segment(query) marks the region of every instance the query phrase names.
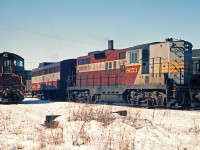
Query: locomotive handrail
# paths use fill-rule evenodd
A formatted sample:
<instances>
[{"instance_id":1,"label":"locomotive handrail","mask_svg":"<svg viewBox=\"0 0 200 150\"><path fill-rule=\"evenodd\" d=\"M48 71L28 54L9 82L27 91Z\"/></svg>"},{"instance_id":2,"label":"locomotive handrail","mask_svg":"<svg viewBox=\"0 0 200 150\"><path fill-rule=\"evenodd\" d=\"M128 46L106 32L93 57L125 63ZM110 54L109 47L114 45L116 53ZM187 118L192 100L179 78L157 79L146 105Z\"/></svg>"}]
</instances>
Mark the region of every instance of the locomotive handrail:
<instances>
[{"instance_id":1,"label":"locomotive handrail","mask_svg":"<svg viewBox=\"0 0 200 150\"><path fill-rule=\"evenodd\" d=\"M176 60L175 58L175 62L179 64L181 64Z\"/></svg>"},{"instance_id":2,"label":"locomotive handrail","mask_svg":"<svg viewBox=\"0 0 200 150\"><path fill-rule=\"evenodd\" d=\"M169 62L167 63L172 64L170 65L175 66L173 67L177 70L179 69L173 64Z\"/></svg>"},{"instance_id":3,"label":"locomotive handrail","mask_svg":"<svg viewBox=\"0 0 200 150\"><path fill-rule=\"evenodd\" d=\"M22 79L22 76L17 75L13 73L11 74L13 75L20 78L21 85L25 88L25 84L24 86Z\"/></svg>"},{"instance_id":4,"label":"locomotive handrail","mask_svg":"<svg viewBox=\"0 0 200 150\"><path fill-rule=\"evenodd\" d=\"M178 72L173 76L177 79L180 80L180 84L181 84L181 81L185 79L183 79L181 77L182 76L184 76L181 71L181 69L185 69L183 68L179 68L179 69L172 63L168 62L168 68L169 70L169 64L172 65ZM170 73L172 74L169 75L169 77L174 73L176 73L174 71ZM179 77L178 79L177 74L180 73L180 77L180 78ZM169 72L170 71L168 71L168 72Z\"/></svg>"},{"instance_id":5,"label":"locomotive handrail","mask_svg":"<svg viewBox=\"0 0 200 150\"><path fill-rule=\"evenodd\" d=\"M175 77L179 80L185 80L181 78L178 78L176 74L177 74L177 73L173 76ZM176 72L172 72L169 77L174 73ZM182 73L181 75L183 76ZM179 72L178 71L178 73L179 73Z\"/></svg>"},{"instance_id":6,"label":"locomotive handrail","mask_svg":"<svg viewBox=\"0 0 200 150\"><path fill-rule=\"evenodd\" d=\"M25 86L22 81L22 76L20 76L21 81L20 79L21 83L21 84L25 89Z\"/></svg>"}]
</instances>

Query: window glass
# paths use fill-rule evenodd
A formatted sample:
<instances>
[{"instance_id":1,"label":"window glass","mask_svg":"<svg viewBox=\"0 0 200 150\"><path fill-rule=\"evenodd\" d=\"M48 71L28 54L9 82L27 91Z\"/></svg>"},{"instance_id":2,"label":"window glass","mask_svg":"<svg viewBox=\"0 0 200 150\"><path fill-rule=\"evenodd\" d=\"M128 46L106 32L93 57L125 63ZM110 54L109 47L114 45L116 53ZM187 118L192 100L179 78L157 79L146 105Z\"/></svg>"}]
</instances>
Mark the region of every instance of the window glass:
<instances>
[{"instance_id":1,"label":"window glass","mask_svg":"<svg viewBox=\"0 0 200 150\"><path fill-rule=\"evenodd\" d=\"M108 70L108 62L106 62L105 65L105 69Z\"/></svg>"},{"instance_id":2,"label":"window glass","mask_svg":"<svg viewBox=\"0 0 200 150\"><path fill-rule=\"evenodd\" d=\"M112 67L112 62L109 62L109 69L113 68Z\"/></svg>"},{"instance_id":3,"label":"window glass","mask_svg":"<svg viewBox=\"0 0 200 150\"><path fill-rule=\"evenodd\" d=\"M90 62L90 58L87 58L86 60L86 64L89 64Z\"/></svg>"},{"instance_id":4,"label":"window glass","mask_svg":"<svg viewBox=\"0 0 200 150\"><path fill-rule=\"evenodd\" d=\"M4 73L9 73L10 71L10 61L8 60L4 60Z\"/></svg>"},{"instance_id":5,"label":"window glass","mask_svg":"<svg viewBox=\"0 0 200 150\"><path fill-rule=\"evenodd\" d=\"M114 61L113 64L113 68L116 69L116 61Z\"/></svg>"},{"instance_id":6,"label":"window glass","mask_svg":"<svg viewBox=\"0 0 200 150\"><path fill-rule=\"evenodd\" d=\"M18 59L15 59L14 62L14 66L17 67L23 67L23 61Z\"/></svg>"},{"instance_id":7,"label":"window glass","mask_svg":"<svg viewBox=\"0 0 200 150\"><path fill-rule=\"evenodd\" d=\"M78 65L87 64L91 63L90 62L90 58L85 58L87 59L82 59L78 60Z\"/></svg>"},{"instance_id":8,"label":"window glass","mask_svg":"<svg viewBox=\"0 0 200 150\"><path fill-rule=\"evenodd\" d=\"M9 64L10 61L8 60L4 60L4 67L9 67L10 62Z\"/></svg>"},{"instance_id":9,"label":"window glass","mask_svg":"<svg viewBox=\"0 0 200 150\"><path fill-rule=\"evenodd\" d=\"M138 52L131 52L130 55L131 59L130 57L130 63L138 63Z\"/></svg>"},{"instance_id":10,"label":"window glass","mask_svg":"<svg viewBox=\"0 0 200 150\"><path fill-rule=\"evenodd\" d=\"M50 75L51 72L50 68L48 68L48 72Z\"/></svg>"},{"instance_id":11,"label":"window glass","mask_svg":"<svg viewBox=\"0 0 200 150\"><path fill-rule=\"evenodd\" d=\"M55 72L59 72L60 70L60 66L56 66L55 68Z\"/></svg>"},{"instance_id":12,"label":"window glass","mask_svg":"<svg viewBox=\"0 0 200 150\"><path fill-rule=\"evenodd\" d=\"M119 59L124 59L126 57L126 53L124 52L120 53L119 54Z\"/></svg>"},{"instance_id":13,"label":"window glass","mask_svg":"<svg viewBox=\"0 0 200 150\"><path fill-rule=\"evenodd\" d=\"M44 72L44 74L48 74L48 69L45 69Z\"/></svg>"},{"instance_id":14,"label":"window glass","mask_svg":"<svg viewBox=\"0 0 200 150\"><path fill-rule=\"evenodd\" d=\"M49 68L49 73L53 73L53 69L51 68Z\"/></svg>"}]
</instances>

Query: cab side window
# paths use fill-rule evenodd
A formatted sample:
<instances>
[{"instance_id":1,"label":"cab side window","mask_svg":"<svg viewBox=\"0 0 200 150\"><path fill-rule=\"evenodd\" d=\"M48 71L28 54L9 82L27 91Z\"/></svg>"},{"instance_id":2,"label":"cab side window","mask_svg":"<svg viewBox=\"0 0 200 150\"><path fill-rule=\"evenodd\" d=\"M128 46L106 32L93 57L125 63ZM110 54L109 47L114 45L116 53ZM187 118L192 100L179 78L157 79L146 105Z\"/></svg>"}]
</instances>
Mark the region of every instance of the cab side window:
<instances>
[{"instance_id":1,"label":"cab side window","mask_svg":"<svg viewBox=\"0 0 200 150\"><path fill-rule=\"evenodd\" d=\"M131 52L130 55L130 63L138 63L139 62L138 59L138 52Z\"/></svg>"},{"instance_id":2,"label":"cab side window","mask_svg":"<svg viewBox=\"0 0 200 150\"><path fill-rule=\"evenodd\" d=\"M126 53L124 52L120 53L119 54L119 59L125 59L126 57Z\"/></svg>"},{"instance_id":3,"label":"cab side window","mask_svg":"<svg viewBox=\"0 0 200 150\"><path fill-rule=\"evenodd\" d=\"M4 73L9 73L10 71L10 60L6 59L4 61Z\"/></svg>"}]
</instances>

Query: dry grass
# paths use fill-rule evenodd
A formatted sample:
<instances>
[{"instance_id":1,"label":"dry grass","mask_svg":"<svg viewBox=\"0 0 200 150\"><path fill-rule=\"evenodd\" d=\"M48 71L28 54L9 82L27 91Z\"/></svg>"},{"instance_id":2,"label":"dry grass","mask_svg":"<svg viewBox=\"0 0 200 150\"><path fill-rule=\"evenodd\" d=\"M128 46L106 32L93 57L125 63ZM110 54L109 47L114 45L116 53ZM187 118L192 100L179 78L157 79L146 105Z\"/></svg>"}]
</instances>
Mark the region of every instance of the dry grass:
<instances>
[{"instance_id":1,"label":"dry grass","mask_svg":"<svg viewBox=\"0 0 200 150\"><path fill-rule=\"evenodd\" d=\"M85 123L87 122L84 122L81 127L79 131L76 133L74 134L76 135L72 135L73 143L73 145L77 145L78 146L82 145L89 144L91 139L90 138L89 134L85 131L84 126L85 128Z\"/></svg>"},{"instance_id":2,"label":"dry grass","mask_svg":"<svg viewBox=\"0 0 200 150\"><path fill-rule=\"evenodd\" d=\"M116 118L116 117L112 115L112 110L108 109L105 109L104 107L101 109L95 109L89 105L84 106L86 107L79 107L78 111L72 110L72 114L68 119L69 123L71 121L79 121L90 122L92 120L97 120L95 121L103 123L104 128L105 127L112 123Z\"/></svg>"}]
</instances>

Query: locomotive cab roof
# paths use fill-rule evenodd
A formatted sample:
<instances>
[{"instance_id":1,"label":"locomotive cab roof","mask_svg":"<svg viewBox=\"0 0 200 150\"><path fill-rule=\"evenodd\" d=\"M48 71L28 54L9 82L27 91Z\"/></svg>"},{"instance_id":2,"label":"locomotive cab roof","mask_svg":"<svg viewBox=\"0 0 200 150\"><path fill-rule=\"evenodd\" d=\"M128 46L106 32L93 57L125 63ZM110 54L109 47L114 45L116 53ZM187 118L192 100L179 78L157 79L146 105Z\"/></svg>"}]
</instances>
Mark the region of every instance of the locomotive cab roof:
<instances>
[{"instance_id":1,"label":"locomotive cab roof","mask_svg":"<svg viewBox=\"0 0 200 150\"><path fill-rule=\"evenodd\" d=\"M20 59L24 60L22 57L16 54L8 52L2 52L4 53L0 53L0 57L8 57L8 58L13 60L16 59Z\"/></svg>"}]
</instances>

